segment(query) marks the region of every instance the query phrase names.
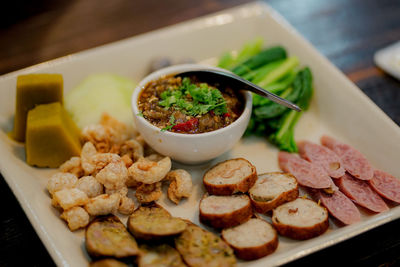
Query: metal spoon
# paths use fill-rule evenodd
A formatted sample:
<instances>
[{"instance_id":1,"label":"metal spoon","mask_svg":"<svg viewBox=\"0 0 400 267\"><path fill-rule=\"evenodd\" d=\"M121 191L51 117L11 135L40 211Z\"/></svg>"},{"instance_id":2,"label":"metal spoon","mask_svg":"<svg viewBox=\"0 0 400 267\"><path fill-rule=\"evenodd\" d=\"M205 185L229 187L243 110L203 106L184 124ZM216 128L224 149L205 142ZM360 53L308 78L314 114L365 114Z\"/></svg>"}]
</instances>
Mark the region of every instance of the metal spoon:
<instances>
[{"instance_id":1,"label":"metal spoon","mask_svg":"<svg viewBox=\"0 0 400 267\"><path fill-rule=\"evenodd\" d=\"M214 83L218 83L222 85L228 85L232 88L238 88L250 91L257 94L269 99L274 102L287 107L296 111L301 111L301 109L296 105L256 85L232 73L222 71L214 70L196 70L194 71L188 71L176 74L174 75L177 77L189 77L193 76L197 77L200 81L205 82Z\"/></svg>"}]
</instances>

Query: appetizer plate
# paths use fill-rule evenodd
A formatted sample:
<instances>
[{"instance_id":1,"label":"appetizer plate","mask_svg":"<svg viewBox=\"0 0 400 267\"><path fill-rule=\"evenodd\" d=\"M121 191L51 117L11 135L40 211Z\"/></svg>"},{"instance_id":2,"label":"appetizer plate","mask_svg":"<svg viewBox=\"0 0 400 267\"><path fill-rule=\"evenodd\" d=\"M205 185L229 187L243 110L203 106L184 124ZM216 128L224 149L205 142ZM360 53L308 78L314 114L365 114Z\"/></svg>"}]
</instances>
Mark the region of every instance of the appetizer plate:
<instances>
[{"instance_id":1,"label":"appetizer plate","mask_svg":"<svg viewBox=\"0 0 400 267\"><path fill-rule=\"evenodd\" d=\"M0 87L2 94L0 101L0 170L56 264L62 266L86 266L89 259L84 248L84 230L71 233L65 223L59 219L59 213L51 207L50 198L45 188L48 177L56 170L33 168L26 164L23 146L9 139L7 134L12 128L15 96L16 76L25 73L61 73L64 77L66 91L74 87L88 75L94 73L109 72L127 76L137 81L144 77L149 61L157 56L168 56L176 60L188 58L207 64L213 64L222 52L237 49L247 40L262 36L266 41L266 46L280 44L287 48L290 54L297 55L302 65L310 66L314 76L315 93L310 110L306 112L299 122L296 131L296 140L306 139L317 142L322 134L328 134L352 145L364 153L375 167L400 177L398 162L400 155L400 128L392 121L366 96L308 42L297 33L280 15L263 3L252 3L156 31L41 64L0 77ZM198 224L198 203L204 191L202 184L202 174L215 163L232 157L243 157L255 164L259 173L279 170L277 162L277 149L261 138L244 138L229 152L209 163L199 166L186 166L175 164L175 168L185 168L191 172L194 182L194 191L191 197L177 206L164 197L159 203L165 207L175 216L187 218ZM374 215L363 214L362 221L351 226L339 227L331 220L328 232L316 238L305 241L296 241L280 237L278 250L274 254L245 264L249 266L266 266L283 264L332 245L400 217L400 207L396 206L386 212Z\"/></svg>"}]
</instances>

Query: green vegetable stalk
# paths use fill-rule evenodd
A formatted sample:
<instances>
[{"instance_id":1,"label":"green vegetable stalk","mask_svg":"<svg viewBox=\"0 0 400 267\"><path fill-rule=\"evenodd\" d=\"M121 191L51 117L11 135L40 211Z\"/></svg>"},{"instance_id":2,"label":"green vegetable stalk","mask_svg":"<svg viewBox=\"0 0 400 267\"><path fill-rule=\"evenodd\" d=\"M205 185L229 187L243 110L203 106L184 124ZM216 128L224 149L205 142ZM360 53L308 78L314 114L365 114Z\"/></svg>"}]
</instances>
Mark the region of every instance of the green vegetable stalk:
<instances>
[{"instance_id":1,"label":"green vegetable stalk","mask_svg":"<svg viewBox=\"0 0 400 267\"><path fill-rule=\"evenodd\" d=\"M297 57L287 57L286 51L283 47L278 46L265 49L245 60L241 56L241 64L234 60L232 54L229 54L231 59L228 64L221 64L228 61L228 53L221 57L220 66L225 67L240 76L250 81L279 96L297 104L302 110L302 112L297 112L280 105L258 95L253 94L253 112L247 129L245 135L253 134L267 137L270 141L278 146L280 150L284 150L290 152L297 152L297 147L294 137L294 132L295 126L302 113L307 110L313 93L312 84L312 74L308 67L298 70L296 68L300 62ZM241 51L243 55L248 54L244 52L253 46L248 42Z\"/></svg>"},{"instance_id":2,"label":"green vegetable stalk","mask_svg":"<svg viewBox=\"0 0 400 267\"><path fill-rule=\"evenodd\" d=\"M297 77L293 83L294 90L299 92L299 97L295 102L302 110L302 112L298 112L291 110L283 115L281 119L278 127L278 131L274 132L269 135L269 140L274 143L278 146L280 150L284 150L290 152L297 152L297 146L294 139L294 128L296 124L302 113L308 109L313 94L312 81L312 75L310 69L306 67L298 73Z\"/></svg>"}]
</instances>

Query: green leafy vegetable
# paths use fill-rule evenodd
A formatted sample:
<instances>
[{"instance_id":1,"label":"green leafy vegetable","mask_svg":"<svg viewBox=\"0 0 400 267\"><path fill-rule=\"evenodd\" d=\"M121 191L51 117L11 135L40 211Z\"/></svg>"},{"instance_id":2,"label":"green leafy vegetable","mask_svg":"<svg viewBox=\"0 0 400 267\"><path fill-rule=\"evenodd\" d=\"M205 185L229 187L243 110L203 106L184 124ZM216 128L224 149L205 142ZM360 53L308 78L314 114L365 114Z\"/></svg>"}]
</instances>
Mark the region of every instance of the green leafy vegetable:
<instances>
[{"instance_id":1,"label":"green leafy vegetable","mask_svg":"<svg viewBox=\"0 0 400 267\"><path fill-rule=\"evenodd\" d=\"M259 95L253 94L253 111L245 135L255 134L261 136L266 136L270 141L278 146L280 150L285 150L291 152L297 152L297 147L294 138L294 132L295 126L302 113L308 108L313 93L312 84L312 76L309 68L305 68L299 71L296 69L299 63L298 58L293 56L288 58L285 49L280 46L267 48L252 56L248 57L240 62L236 60L242 56L234 57L232 53L226 53L221 57L219 66L230 70L236 74L279 96L297 104L304 111L300 112L293 111L287 108ZM248 44L245 44L241 51L243 56L247 54Z\"/></svg>"},{"instance_id":2,"label":"green leafy vegetable","mask_svg":"<svg viewBox=\"0 0 400 267\"><path fill-rule=\"evenodd\" d=\"M247 42L238 53L235 57L232 52L227 52L223 54L219 61L218 66L219 67L229 69L243 62L249 58L257 54L261 51L263 44L263 40L262 38L258 38L253 41Z\"/></svg>"},{"instance_id":3,"label":"green leafy vegetable","mask_svg":"<svg viewBox=\"0 0 400 267\"><path fill-rule=\"evenodd\" d=\"M231 69L234 73L240 76L242 76L256 69L274 61L284 59L286 58L286 53L285 49L279 46L275 47L274 47L266 49L257 54Z\"/></svg>"},{"instance_id":4,"label":"green leafy vegetable","mask_svg":"<svg viewBox=\"0 0 400 267\"><path fill-rule=\"evenodd\" d=\"M205 83L195 84L191 82L189 78L185 77L182 81L182 85L174 90L170 90L164 91L160 96L162 101L159 101L159 105L168 108L172 107L177 110L179 110L186 114L193 116L202 115L212 111L217 115L221 115L227 112L227 107L226 102L221 92L217 89L213 88L209 86Z\"/></svg>"},{"instance_id":5,"label":"green leafy vegetable","mask_svg":"<svg viewBox=\"0 0 400 267\"><path fill-rule=\"evenodd\" d=\"M174 115L172 114L170 117L169 122L167 126L161 129L161 131L167 131L172 129L176 124Z\"/></svg>"},{"instance_id":6,"label":"green leafy vegetable","mask_svg":"<svg viewBox=\"0 0 400 267\"><path fill-rule=\"evenodd\" d=\"M302 113L308 109L313 94L312 81L312 75L310 69L306 67L298 73L294 82L293 81L293 86L296 91L299 91L299 99L295 102L302 110L302 112L298 112L291 110L283 115L279 123L277 132L270 134L269 139L272 142L278 145L281 150L285 150L291 152L297 152L297 147L294 138L294 128L296 124Z\"/></svg>"}]
</instances>

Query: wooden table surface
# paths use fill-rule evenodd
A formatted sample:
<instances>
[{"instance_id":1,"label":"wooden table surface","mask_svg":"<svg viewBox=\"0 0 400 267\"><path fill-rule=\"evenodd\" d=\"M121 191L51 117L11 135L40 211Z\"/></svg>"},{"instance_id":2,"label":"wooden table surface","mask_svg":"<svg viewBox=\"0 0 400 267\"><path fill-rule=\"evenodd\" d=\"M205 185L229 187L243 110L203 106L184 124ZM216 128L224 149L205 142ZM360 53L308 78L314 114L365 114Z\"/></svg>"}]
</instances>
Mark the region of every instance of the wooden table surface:
<instances>
[{"instance_id":1,"label":"wooden table surface","mask_svg":"<svg viewBox=\"0 0 400 267\"><path fill-rule=\"evenodd\" d=\"M41 62L149 31L248 2L247 0L113 0L77 0L73 1L47 0L28 1L14 0L6 6L2 5L0 31L0 75ZM326 56L352 80L381 108L399 125L400 121L400 83L384 73L373 64L373 55L375 51L400 39L400 2L396 0L271 0L266 2L278 11L321 52ZM351 265L356 266L391 266L400 265L400 219L289 264L288 266L306 265L311 266ZM3 178L0 175L0 201L2 208L0 219L0 266L52 266L53 262Z\"/></svg>"}]
</instances>

